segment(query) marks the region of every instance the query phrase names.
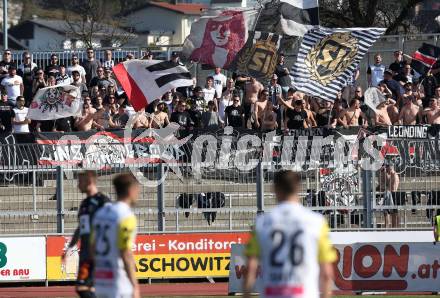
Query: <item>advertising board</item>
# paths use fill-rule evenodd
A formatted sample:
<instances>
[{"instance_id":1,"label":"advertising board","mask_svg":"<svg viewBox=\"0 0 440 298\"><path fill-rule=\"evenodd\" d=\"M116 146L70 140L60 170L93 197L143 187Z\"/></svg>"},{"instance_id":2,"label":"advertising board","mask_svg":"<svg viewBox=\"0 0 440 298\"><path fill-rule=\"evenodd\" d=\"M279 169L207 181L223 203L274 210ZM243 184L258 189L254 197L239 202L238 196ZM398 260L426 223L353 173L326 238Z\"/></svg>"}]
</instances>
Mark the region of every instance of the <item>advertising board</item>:
<instances>
[{"instance_id":1,"label":"advertising board","mask_svg":"<svg viewBox=\"0 0 440 298\"><path fill-rule=\"evenodd\" d=\"M440 248L431 242L419 243L360 243L341 245L334 245L337 251L338 259L334 266L335 277L334 290L347 291L387 291L410 292L440 292L440 286L438 279L440 275L440 264L438 253ZM231 266L229 282L229 293L241 293L243 278L246 271L246 259L243 254L244 245L234 245L231 252ZM261 279L262 268L260 268L257 278Z\"/></svg>"},{"instance_id":2,"label":"advertising board","mask_svg":"<svg viewBox=\"0 0 440 298\"><path fill-rule=\"evenodd\" d=\"M41 281L46 279L46 259L45 257L46 241L45 237L0 237L0 282L33 281Z\"/></svg>"},{"instance_id":3,"label":"advertising board","mask_svg":"<svg viewBox=\"0 0 440 298\"><path fill-rule=\"evenodd\" d=\"M249 233L189 233L182 234L138 235L132 249L136 261L137 277L142 279L149 278L199 277L227 277L229 273L230 249L232 244L245 244L249 237ZM60 260L71 238L60 236L49 236L47 248L47 263L48 281L76 279L79 255L79 248L74 248L66 258L65 264Z\"/></svg>"}]
</instances>

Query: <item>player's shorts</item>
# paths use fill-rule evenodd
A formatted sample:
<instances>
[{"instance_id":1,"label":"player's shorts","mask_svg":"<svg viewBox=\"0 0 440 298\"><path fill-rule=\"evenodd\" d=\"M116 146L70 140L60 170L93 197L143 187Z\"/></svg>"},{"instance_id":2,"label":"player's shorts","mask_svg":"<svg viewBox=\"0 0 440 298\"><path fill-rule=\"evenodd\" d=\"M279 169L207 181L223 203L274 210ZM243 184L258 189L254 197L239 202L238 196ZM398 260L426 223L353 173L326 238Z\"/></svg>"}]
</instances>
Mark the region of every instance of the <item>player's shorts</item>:
<instances>
[{"instance_id":1,"label":"player's shorts","mask_svg":"<svg viewBox=\"0 0 440 298\"><path fill-rule=\"evenodd\" d=\"M92 287L93 285L93 264L88 260L80 260L78 270L78 272L76 284L79 286L85 286Z\"/></svg>"}]
</instances>

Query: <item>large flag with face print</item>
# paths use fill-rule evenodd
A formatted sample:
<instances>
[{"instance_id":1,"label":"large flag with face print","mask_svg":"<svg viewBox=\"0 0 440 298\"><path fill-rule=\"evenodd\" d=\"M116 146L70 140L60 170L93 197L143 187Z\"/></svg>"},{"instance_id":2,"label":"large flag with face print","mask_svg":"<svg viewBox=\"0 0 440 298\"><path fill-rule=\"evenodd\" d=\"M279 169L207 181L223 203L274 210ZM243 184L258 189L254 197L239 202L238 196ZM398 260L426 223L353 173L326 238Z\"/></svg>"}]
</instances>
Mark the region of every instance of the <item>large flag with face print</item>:
<instances>
[{"instance_id":1,"label":"large flag with face print","mask_svg":"<svg viewBox=\"0 0 440 298\"><path fill-rule=\"evenodd\" d=\"M297 60L291 70L292 84L301 92L328 100L333 101L342 88L347 85L347 81L351 78L359 63L369 49L381 35L385 32L386 28L337 28L333 29L320 27L310 30L304 37L297 56Z\"/></svg>"},{"instance_id":2,"label":"large flag with face print","mask_svg":"<svg viewBox=\"0 0 440 298\"><path fill-rule=\"evenodd\" d=\"M192 24L190 34L186 39L183 46L183 54L190 60L215 67L227 68L240 50L245 44L248 38L248 33L257 13L257 10L210 10L202 17Z\"/></svg>"},{"instance_id":3,"label":"large flag with face print","mask_svg":"<svg viewBox=\"0 0 440 298\"><path fill-rule=\"evenodd\" d=\"M147 106L149 102L162 97L166 92L179 87L193 86L193 81L191 75L185 66L171 61L147 60L128 60L115 66L113 69L115 75L128 97L134 109L138 111Z\"/></svg>"},{"instance_id":4,"label":"large flag with face print","mask_svg":"<svg viewBox=\"0 0 440 298\"><path fill-rule=\"evenodd\" d=\"M80 89L78 87L70 85L56 85L39 89L34 97L29 109L27 118L34 120L52 120L80 115L82 106Z\"/></svg>"}]
</instances>

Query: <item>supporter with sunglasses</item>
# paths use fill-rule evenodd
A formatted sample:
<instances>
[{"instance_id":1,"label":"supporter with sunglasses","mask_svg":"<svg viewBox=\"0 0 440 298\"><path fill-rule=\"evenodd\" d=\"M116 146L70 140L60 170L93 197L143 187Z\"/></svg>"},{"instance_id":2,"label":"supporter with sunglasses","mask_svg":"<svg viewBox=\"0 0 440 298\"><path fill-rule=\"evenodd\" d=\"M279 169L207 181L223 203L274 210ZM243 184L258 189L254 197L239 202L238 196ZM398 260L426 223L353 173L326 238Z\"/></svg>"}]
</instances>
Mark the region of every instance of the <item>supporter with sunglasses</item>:
<instances>
[{"instance_id":1,"label":"supporter with sunglasses","mask_svg":"<svg viewBox=\"0 0 440 298\"><path fill-rule=\"evenodd\" d=\"M17 74L22 77L24 86L24 97L26 102L26 106L30 106L29 105L32 99L32 88L33 82L35 75L35 73L38 68L37 64L32 61L32 57L30 53L26 51L26 52L23 53L22 58L22 63L19 65L17 70Z\"/></svg>"},{"instance_id":2,"label":"supporter with sunglasses","mask_svg":"<svg viewBox=\"0 0 440 298\"><path fill-rule=\"evenodd\" d=\"M75 53L73 56L72 54L71 61L72 65L67 68L67 72L69 76L73 77L73 72L76 71L79 73L79 82L84 83L86 83L86 72L84 68L84 67L79 64L79 59L77 55Z\"/></svg>"},{"instance_id":3,"label":"supporter with sunglasses","mask_svg":"<svg viewBox=\"0 0 440 298\"><path fill-rule=\"evenodd\" d=\"M9 49L5 49L3 53L3 59L4 60L0 61L0 82L4 77L8 76L8 70L10 66L15 65L16 65L16 62L12 60L12 53Z\"/></svg>"},{"instance_id":4,"label":"supporter with sunglasses","mask_svg":"<svg viewBox=\"0 0 440 298\"><path fill-rule=\"evenodd\" d=\"M47 86L47 83L45 79L43 69L39 68L35 73L35 76L33 82L32 88L32 92L33 96L35 95L38 90Z\"/></svg>"},{"instance_id":5,"label":"supporter with sunglasses","mask_svg":"<svg viewBox=\"0 0 440 298\"><path fill-rule=\"evenodd\" d=\"M48 76L53 75L51 76L57 77L60 72L60 68L59 61L57 54L52 54L50 58L50 62L45 69L45 74Z\"/></svg>"},{"instance_id":6,"label":"supporter with sunglasses","mask_svg":"<svg viewBox=\"0 0 440 298\"><path fill-rule=\"evenodd\" d=\"M86 73L85 77L86 79L86 83L89 87L90 82L92 78L96 77L98 73L97 72L98 68L102 66L101 65L100 61L96 60L95 57L93 48L88 48L87 51L87 58L84 62L83 60L82 66L84 67Z\"/></svg>"}]
</instances>

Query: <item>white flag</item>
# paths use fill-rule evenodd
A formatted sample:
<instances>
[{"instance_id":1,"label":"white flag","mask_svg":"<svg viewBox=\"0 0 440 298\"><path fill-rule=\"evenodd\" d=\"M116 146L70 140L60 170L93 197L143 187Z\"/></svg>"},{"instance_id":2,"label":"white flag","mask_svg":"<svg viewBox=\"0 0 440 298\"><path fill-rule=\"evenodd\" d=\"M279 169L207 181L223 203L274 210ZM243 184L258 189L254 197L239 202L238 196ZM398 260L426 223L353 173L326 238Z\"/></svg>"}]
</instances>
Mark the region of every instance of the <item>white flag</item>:
<instances>
[{"instance_id":1,"label":"white flag","mask_svg":"<svg viewBox=\"0 0 440 298\"><path fill-rule=\"evenodd\" d=\"M386 99L384 95L375 87L369 87L364 93L365 104L369 107L375 112L378 105L386 101Z\"/></svg>"},{"instance_id":2,"label":"white flag","mask_svg":"<svg viewBox=\"0 0 440 298\"><path fill-rule=\"evenodd\" d=\"M54 120L74 116L79 116L81 113L81 108L82 106L80 90L78 87L70 85L56 85L39 89L34 98L29 108L28 115L27 117L32 120Z\"/></svg>"}]
</instances>

